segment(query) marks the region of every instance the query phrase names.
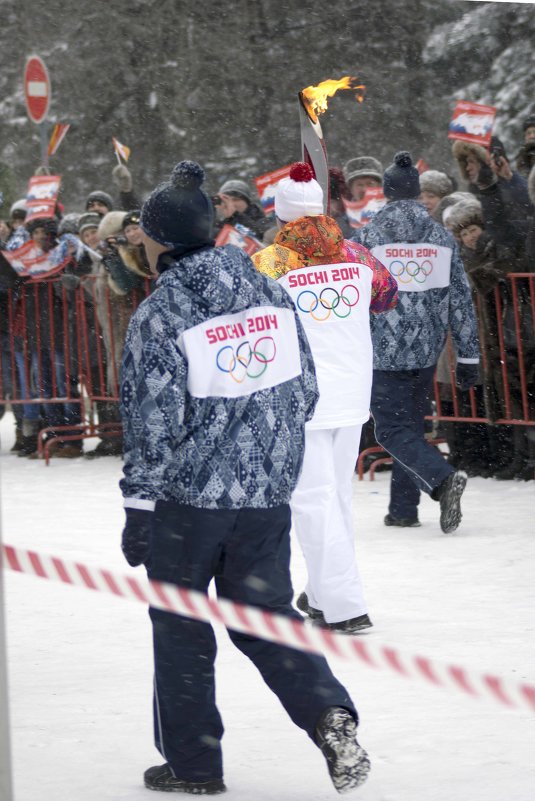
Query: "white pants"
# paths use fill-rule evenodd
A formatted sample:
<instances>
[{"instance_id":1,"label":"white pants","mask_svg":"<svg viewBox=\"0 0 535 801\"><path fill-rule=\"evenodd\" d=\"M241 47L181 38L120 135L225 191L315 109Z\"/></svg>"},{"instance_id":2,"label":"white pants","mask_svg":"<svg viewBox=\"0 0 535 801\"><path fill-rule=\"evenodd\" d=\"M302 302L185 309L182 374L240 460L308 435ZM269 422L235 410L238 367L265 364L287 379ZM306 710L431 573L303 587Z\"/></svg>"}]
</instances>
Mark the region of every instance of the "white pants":
<instances>
[{"instance_id":1,"label":"white pants","mask_svg":"<svg viewBox=\"0 0 535 801\"><path fill-rule=\"evenodd\" d=\"M306 589L309 605L322 611L327 622L332 623L351 619L367 612L362 585L355 558L354 535L352 516L352 479L358 454L362 425L348 427L306 431L304 461L301 475L291 500L293 526L305 558L308 574Z\"/></svg>"}]
</instances>

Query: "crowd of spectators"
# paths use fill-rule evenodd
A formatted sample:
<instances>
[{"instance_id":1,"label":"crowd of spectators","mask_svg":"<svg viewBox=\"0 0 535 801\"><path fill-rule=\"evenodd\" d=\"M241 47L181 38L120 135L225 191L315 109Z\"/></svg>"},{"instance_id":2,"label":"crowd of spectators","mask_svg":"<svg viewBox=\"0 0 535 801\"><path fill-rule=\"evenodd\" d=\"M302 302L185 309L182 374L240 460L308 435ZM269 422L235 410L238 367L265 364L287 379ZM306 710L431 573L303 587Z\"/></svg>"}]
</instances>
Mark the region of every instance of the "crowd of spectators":
<instances>
[{"instance_id":1,"label":"crowd of spectators","mask_svg":"<svg viewBox=\"0 0 535 801\"><path fill-rule=\"evenodd\" d=\"M121 455L122 445L117 401L121 355L129 319L140 301L154 286L144 249L138 214L143 201L134 192L130 170L123 164L115 166L112 177L118 199L105 191L91 191L78 213L66 213L58 203L54 217L26 221L26 200L16 201L0 222L0 411L11 398L14 411L17 437L12 450L27 458L38 458L38 432L45 428L53 442L52 456L63 458ZM489 149L459 139L452 144L452 156L458 177L433 168L420 173L420 200L430 216L446 228L456 240L473 293L479 324L482 356L480 382L470 393L455 388L452 348L446 348L438 364L435 413L440 417L476 418L483 422L440 422L439 433L447 439L450 463L474 475L504 479L533 479L535 462L535 427L521 424L507 425L496 420L535 420L535 331L533 286L527 278L511 280L508 275L535 273L535 116L525 119L522 142L515 159L509 158L501 141L493 136ZM349 240L355 232L346 211L345 201L362 201L367 190L382 187L383 165L373 156L355 155L342 167L329 169L330 213ZM225 224L245 226L258 241L270 245L276 232L273 218L265 216L247 181L231 175L213 198L219 229ZM53 281L19 277L1 252L18 250L29 239L44 253L64 246L70 259ZM99 445L84 453L79 426L88 414L98 423ZM364 427L361 449L374 444L373 422ZM69 402L49 402L56 397Z\"/></svg>"}]
</instances>

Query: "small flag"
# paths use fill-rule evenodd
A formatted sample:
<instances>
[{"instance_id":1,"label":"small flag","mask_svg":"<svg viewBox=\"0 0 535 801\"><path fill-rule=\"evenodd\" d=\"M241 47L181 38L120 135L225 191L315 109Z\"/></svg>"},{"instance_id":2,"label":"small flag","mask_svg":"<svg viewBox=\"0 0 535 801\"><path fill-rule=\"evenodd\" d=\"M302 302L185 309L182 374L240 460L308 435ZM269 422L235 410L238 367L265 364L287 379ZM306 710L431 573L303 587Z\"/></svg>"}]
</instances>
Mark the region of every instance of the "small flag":
<instances>
[{"instance_id":1,"label":"small flag","mask_svg":"<svg viewBox=\"0 0 535 801\"><path fill-rule=\"evenodd\" d=\"M420 158L416 163L415 166L419 174L421 174L431 169L424 159Z\"/></svg>"},{"instance_id":2,"label":"small flag","mask_svg":"<svg viewBox=\"0 0 535 801\"><path fill-rule=\"evenodd\" d=\"M112 137L113 144L116 154L122 158L126 162L128 161L130 154L130 148L122 144L114 137Z\"/></svg>"},{"instance_id":3,"label":"small flag","mask_svg":"<svg viewBox=\"0 0 535 801\"><path fill-rule=\"evenodd\" d=\"M59 123L54 126L50 139L48 147L48 156L53 156L57 151L61 143L65 137L70 127L70 124L63 124Z\"/></svg>"},{"instance_id":4,"label":"small flag","mask_svg":"<svg viewBox=\"0 0 535 801\"><path fill-rule=\"evenodd\" d=\"M457 102L452 118L449 125L448 134L448 139L457 139L475 143L487 147L489 146L493 127L497 111L496 107L488 106L461 100Z\"/></svg>"}]
</instances>

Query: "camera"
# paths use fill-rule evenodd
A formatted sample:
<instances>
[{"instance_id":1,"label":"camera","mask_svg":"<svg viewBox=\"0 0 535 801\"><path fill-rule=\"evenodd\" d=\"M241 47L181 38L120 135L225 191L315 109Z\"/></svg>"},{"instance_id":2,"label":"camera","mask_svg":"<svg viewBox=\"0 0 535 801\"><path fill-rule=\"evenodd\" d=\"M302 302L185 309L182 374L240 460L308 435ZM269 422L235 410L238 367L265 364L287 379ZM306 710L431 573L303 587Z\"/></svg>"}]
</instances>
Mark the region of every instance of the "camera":
<instances>
[{"instance_id":1,"label":"camera","mask_svg":"<svg viewBox=\"0 0 535 801\"><path fill-rule=\"evenodd\" d=\"M502 148L498 147L493 147L491 150L491 154L493 158L495 164L498 169L502 166L505 158L505 154Z\"/></svg>"}]
</instances>

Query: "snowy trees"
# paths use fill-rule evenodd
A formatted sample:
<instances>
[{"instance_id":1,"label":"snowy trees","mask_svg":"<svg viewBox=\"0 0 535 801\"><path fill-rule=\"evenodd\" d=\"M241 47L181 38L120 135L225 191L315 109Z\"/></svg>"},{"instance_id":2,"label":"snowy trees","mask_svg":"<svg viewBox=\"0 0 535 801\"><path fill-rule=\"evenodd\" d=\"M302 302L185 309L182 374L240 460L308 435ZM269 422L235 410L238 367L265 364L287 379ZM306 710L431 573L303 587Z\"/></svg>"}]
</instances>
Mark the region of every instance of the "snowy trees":
<instances>
[{"instance_id":1,"label":"snowy trees","mask_svg":"<svg viewBox=\"0 0 535 801\"><path fill-rule=\"evenodd\" d=\"M39 158L38 131L26 118L22 92L22 71L27 54L39 52L49 67L53 90L50 119L73 124L51 166L64 176L65 202L72 207L92 188L109 188L113 164L112 135L132 148L131 165L138 188L142 193L167 174L174 163L187 156L205 163L214 188L229 175L249 178L294 160L300 152L297 106L297 91L332 76L357 75L367 87L366 101L358 106L349 91L338 94L322 121L332 165L366 152L388 163L397 149L407 148L439 169L451 165L446 130L455 95L500 105L499 130L508 144L518 140L520 118L531 108L531 48L535 23L533 6L508 3L436 2L432 0L376 0L335 0L322 4L306 0L234 0L221 6L207 0L113 0L95 0L88 4L50 0L2 0L0 95L0 159L15 171L21 193Z\"/></svg>"}]
</instances>

